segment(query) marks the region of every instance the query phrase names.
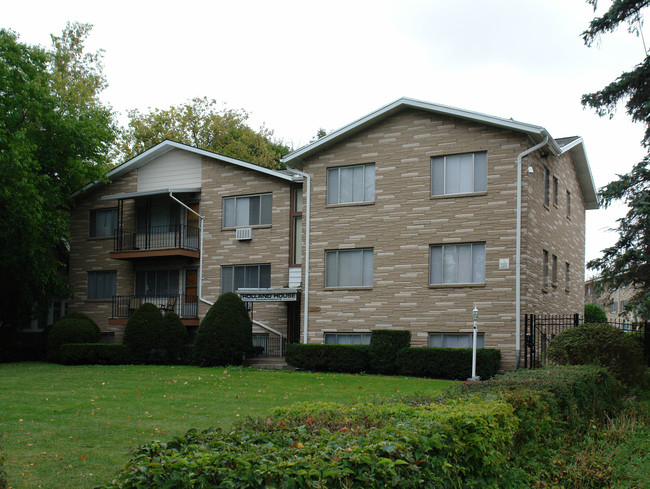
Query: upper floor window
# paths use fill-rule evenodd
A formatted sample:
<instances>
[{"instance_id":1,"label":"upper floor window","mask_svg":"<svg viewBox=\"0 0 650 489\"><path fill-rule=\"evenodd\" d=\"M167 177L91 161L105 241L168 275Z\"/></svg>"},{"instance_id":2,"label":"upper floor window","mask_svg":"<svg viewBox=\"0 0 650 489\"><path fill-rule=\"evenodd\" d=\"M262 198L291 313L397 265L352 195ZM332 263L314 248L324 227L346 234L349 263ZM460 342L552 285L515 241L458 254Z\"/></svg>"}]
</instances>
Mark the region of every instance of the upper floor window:
<instances>
[{"instance_id":1,"label":"upper floor window","mask_svg":"<svg viewBox=\"0 0 650 489\"><path fill-rule=\"evenodd\" d=\"M234 227L265 225L271 225L272 205L272 193L234 197L227 197L223 199L223 227L229 228Z\"/></svg>"},{"instance_id":2,"label":"upper floor window","mask_svg":"<svg viewBox=\"0 0 650 489\"><path fill-rule=\"evenodd\" d=\"M135 276L135 294L141 296L145 295L160 296L175 295L179 293L179 270L169 269L171 270L160 270L136 271Z\"/></svg>"},{"instance_id":3,"label":"upper floor window","mask_svg":"<svg viewBox=\"0 0 650 489\"><path fill-rule=\"evenodd\" d=\"M544 191L543 189L544 194L543 197L545 206L549 206L550 200L550 194L549 196L550 188L550 173L549 169L545 166L544 167L543 173L544 183Z\"/></svg>"},{"instance_id":4,"label":"upper floor window","mask_svg":"<svg viewBox=\"0 0 650 489\"><path fill-rule=\"evenodd\" d=\"M482 192L486 190L487 182L487 152L479 152L475 153L471 153L437 157L431 158L431 196Z\"/></svg>"},{"instance_id":5,"label":"upper floor window","mask_svg":"<svg viewBox=\"0 0 650 489\"><path fill-rule=\"evenodd\" d=\"M373 271L374 263L373 248L369 249L356 249L336 250L326 251L326 287L371 287L373 284Z\"/></svg>"},{"instance_id":6,"label":"upper floor window","mask_svg":"<svg viewBox=\"0 0 650 489\"><path fill-rule=\"evenodd\" d=\"M327 204L338 204L357 203L374 202L375 196L375 167L374 163L360 165L330 168L327 171Z\"/></svg>"},{"instance_id":7,"label":"upper floor window","mask_svg":"<svg viewBox=\"0 0 650 489\"><path fill-rule=\"evenodd\" d=\"M270 264L255 264L251 265L243 265L221 266L221 282L222 286L221 293L234 292L241 288L269 288L271 279L271 268Z\"/></svg>"},{"instance_id":8,"label":"upper floor window","mask_svg":"<svg viewBox=\"0 0 650 489\"><path fill-rule=\"evenodd\" d=\"M569 218L570 218L571 212L571 195L570 191L567 190L566 193L566 217Z\"/></svg>"},{"instance_id":9,"label":"upper floor window","mask_svg":"<svg viewBox=\"0 0 650 489\"><path fill-rule=\"evenodd\" d=\"M555 286L557 285L558 275L558 258L556 255L552 255L552 259L551 276L552 285Z\"/></svg>"},{"instance_id":10,"label":"upper floor window","mask_svg":"<svg viewBox=\"0 0 650 489\"><path fill-rule=\"evenodd\" d=\"M117 271L94 271L92 272L87 272L87 299L111 299L116 293L116 281Z\"/></svg>"},{"instance_id":11,"label":"upper floor window","mask_svg":"<svg viewBox=\"0 0 650 489\"><path fill-rule=\"evenodd\" d=\"M559 182L557 177L553 175L553 205L557 207L559 203Z\"/></svg>"},{"instance_id":12,"label":"upper floor window","mask_svg":"<svg viewBox=\"0 0 650 489\"><path fill-rule=\"evenodd\" d=\"M118 215L117 208L111 208L107 209L90 210L89 227L89 237L112 237L117 227L117 219Z\"/></svg>"},{"instance_id":13,"label":"upper floor window","mask_svg":"<svg viewBox=\"0 0 650 489\"><path fill-rule=\"evenodd\" d=\"M485 283L485 243L468 243L466 244L440 245L434 245L430 247L430 285L447 284Z\"/></svg>"},{"instance_id":14,"label":"upper floor window","mask_svg":"<svg viewBox=\"0 0 650 489\"><path fill-rule=\"evenodd\" d=\"M542 266L542 284L545 289L548 285L549 271L549 256L548 251L544 250L543 249Z\"/></svg>"}]
</instances>

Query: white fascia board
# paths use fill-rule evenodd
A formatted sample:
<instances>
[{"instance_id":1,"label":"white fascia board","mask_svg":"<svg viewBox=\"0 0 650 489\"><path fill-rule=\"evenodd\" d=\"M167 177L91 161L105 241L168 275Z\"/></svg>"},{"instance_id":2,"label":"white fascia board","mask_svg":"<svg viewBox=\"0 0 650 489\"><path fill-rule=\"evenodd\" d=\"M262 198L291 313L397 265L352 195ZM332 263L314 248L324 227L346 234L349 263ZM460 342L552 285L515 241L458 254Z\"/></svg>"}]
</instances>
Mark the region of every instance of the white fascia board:
<instances>
[{"instance_id":1,"label":"white fascia board","mask_svg":"<svg viewBox=\"0 0 650 489\"><path fill-rule=\"evenodd\" d=\"M295 160L294 165L298 166L308 156L379 121L404 108L414 108L430 112L456 117L481 123L488 125L525 133L531 137L536 143L541 142L547 135L549 139L549 149L556 155L561 153L560 147L543 127L466 110L404 97L393 102L335 131L316 141L293 151L280 160L286 164Z\"/></svg>"},{"instance_id":2,"label":"white fascia board","mask_svg":"<svg viewBox=\"0 0 650 489\"><path fill-rule=\"evenodd\" d=\"M585 148L583 139L579 137L562 148L562 153L570 151L574 162L579 181L585 201L585 208L589 210L599 209L599 199L596 187L593 178Z\"/></svg>"}]
</instances>

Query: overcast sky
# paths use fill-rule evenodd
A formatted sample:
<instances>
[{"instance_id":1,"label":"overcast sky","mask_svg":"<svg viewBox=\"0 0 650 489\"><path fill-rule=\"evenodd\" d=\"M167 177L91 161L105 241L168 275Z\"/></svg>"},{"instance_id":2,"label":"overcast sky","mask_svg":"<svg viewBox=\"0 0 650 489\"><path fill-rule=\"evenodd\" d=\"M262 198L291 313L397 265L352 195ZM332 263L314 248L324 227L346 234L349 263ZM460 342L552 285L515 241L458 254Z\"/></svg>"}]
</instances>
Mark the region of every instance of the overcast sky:
<instances>
[{"instance_id":1,"label":"overcast sky","mask_svg":"<svg viewBox=\"0 0 650 489\"><path fill-rule=\"evenodd\" d=\"M621 108L614 119L601 118L579 104L581 94L598 90L644 59L643 41L623 28L589 49L579 37L595 14L585 0L503 0L293 1L170 1L116 0L110 1L3 1L0 27L14 29L25 43L50 46L50 33L60 34L67 20L93 24L87 46L89 50L104 49L105 73L109 86L102 96L119 114L124 125L128 109L166 108L198 96L212 98L232 109L243 108L251 114L250 123L256 129L263 125L274 131L276 137L295 148L307 143L321 127L330 132L404 96L544 126L554 138L578 135L584 138L594 180L598 189L620 174L626 173L646 154L640 144L644 127L632 124ZM587 260L599 256L601 249L615 242L616 234L606 231L624 211L620 208L587 212ZM600 14L611 2L601 0Z\"/></svg>"}]
</instances>

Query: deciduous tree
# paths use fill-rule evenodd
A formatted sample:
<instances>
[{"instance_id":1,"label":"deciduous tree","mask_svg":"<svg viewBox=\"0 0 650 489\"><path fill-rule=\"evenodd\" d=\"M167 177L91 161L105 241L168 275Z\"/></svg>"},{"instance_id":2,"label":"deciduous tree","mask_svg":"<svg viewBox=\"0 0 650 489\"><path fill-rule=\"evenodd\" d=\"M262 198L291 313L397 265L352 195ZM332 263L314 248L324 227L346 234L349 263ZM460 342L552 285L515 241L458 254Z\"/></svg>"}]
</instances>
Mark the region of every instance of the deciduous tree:
<instances>
[{"instance_id":1,"label":"deciduous tree","mask_svg":"<svg viewBox=\"0 0 650 489\"><path fill-rule=\"evenodd\" d=\"M643 316L650 317L650 155L646 155L628 174L621 175L600 190L602 204L606 207L615 201L621 200L627 204L629 210L625 216L618 221L618 239L616 244L604 250L602 257L589 262L588 266L599 271L603 282L613 288L625 285L635 286L638 292L629 305ZM598 114L612 117L619 103L625 101L626 110L633 120L645 124L646 130L642 144L650 149L650 58L646 52L645 59L630 71L623 73L614 81L599 91L584 95L582 99L583 105L595 109ZM605 14L592 20L589 27L583 34L584 41L589 46L603 34L613 31L623 23L627 24L630 32L641 34L642 10L650 4L650 0L614 0ZM587 0L596 8L598 0Z\"/></svg>"},{"instance_id":2,"label":"deciduous tree","mask_svg":"<svg viewBox=\"0 0 650 489\"><path fill-rule=\"evenodd\" d=\"M280 158L289 152L289 148L273 139L273 132L263 126L258 132L247 125L248 114L245 110L218 109L217 102L204 97L193 99L186 103L163 110L155 109L147 113L142 113L137 110L129 111L130 121L121 138L119 149L121 159L128 159L167 139L172 140L242 160L271 168L281 168Z\"/></svg>"},{"instance_id":3,"label":"deciduous tree","mask_svg":"<svg viewBox=\"0 0 650 489\"><path fill-rule=\"evenodd\" d=\"M65 253L71 194L87 182L100 179L106 169L108 150L115 138L116 130L112 110L99 100L99 94L105 85L101 63L101 52L90 54L84 52L84 42L91 29L90 25L73 23L67 25L60 37L52 36L52 48L46 49L20 42L17 33L0 28L0 229L0 327L4 329L24 326L35 312L47 306L49 297L66 295L65 284L61 273L61 253Z\"/></svg>"}]
</instances>

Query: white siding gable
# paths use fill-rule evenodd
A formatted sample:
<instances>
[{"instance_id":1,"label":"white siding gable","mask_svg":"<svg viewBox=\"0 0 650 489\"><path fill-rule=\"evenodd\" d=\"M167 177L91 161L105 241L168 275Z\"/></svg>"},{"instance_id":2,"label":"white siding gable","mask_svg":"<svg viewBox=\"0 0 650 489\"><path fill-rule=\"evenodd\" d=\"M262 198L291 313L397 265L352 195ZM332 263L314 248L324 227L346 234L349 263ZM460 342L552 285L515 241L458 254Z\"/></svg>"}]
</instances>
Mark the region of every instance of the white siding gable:
<instances>
[{"instance_id":1,"label":"white siding gable","mask_svg":"<svg viewBox=\"0 0 650 489\"><path fill-rule=\"evenodd\" d=\"M172 188L192 188L201 186L201 156L178 149L174 149L157 158L138 169L137 178L137 191L140 192Z\"/></svg>"}]
</instances>

